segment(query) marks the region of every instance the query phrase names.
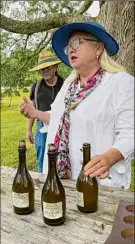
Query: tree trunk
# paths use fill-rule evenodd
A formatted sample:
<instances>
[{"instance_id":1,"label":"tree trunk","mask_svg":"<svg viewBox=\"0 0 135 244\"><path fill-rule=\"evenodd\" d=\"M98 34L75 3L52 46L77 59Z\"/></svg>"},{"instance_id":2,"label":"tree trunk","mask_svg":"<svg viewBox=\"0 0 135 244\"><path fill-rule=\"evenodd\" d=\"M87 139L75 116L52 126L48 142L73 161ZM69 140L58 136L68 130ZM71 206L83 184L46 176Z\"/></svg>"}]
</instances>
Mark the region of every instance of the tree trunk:
<instances>
[{"instance_id":1,"label":"tree trunk","mask_svg":"<svg viewBox=\"0 0 135 244\"><path fill-rule=\"evenodd\" d=\"M10 97L9 107L11 107L12 98L12 94Z\"/></svg>"},{"instance_id":2,"label":"tree trunk","mask_svg":"<svg viewBox=\"0 0 135 244\"><path fill-rule=\"evenodd\" d=\"M99 17L99 22L114 36L118 42L120 46L120 49L117 55L114 56L114 58L118 63L123 65L130 74L134 75L134 20L135 22L134 16L135 2L133 1L104 1L106 2L102 5L101 10Z\"/></svg>"}]
</instances>

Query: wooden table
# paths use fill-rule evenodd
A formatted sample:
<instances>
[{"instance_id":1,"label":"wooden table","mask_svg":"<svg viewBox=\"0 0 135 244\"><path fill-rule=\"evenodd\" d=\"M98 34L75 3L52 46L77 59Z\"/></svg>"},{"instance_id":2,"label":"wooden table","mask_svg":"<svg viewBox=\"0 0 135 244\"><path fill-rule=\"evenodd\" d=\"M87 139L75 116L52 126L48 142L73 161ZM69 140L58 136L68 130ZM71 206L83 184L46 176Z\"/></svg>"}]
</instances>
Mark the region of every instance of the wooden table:
<instances>
[{"instance_id":1,"label":"wooden table","mask_svg":"<svg viewBox=\"0 0 135 244\"><path fill-rule=\"evenodd\" d=\"M87 214L81 213L76 209L76 204L75 181L67 180L62 181L65 188L66 193L67 207L66 222L60 226L56 226L52 227L44 224L42 217L41 206L41 192L46 175L34 172L30 172L34 180L35 184L35 212L29 215L17 215L13 213L12 202L12 191L11 193L13 179L17 170L8 167L2 166L1 169L1 230L1 243L4 244L103 244L106 240L111 231L112 226L115 215L115 204L118 199L133 201L133 194L132 192L120 189L104 188L103 187L99 189L99 208L97 212L92 214Z\"/></svg>"}]
</instances>

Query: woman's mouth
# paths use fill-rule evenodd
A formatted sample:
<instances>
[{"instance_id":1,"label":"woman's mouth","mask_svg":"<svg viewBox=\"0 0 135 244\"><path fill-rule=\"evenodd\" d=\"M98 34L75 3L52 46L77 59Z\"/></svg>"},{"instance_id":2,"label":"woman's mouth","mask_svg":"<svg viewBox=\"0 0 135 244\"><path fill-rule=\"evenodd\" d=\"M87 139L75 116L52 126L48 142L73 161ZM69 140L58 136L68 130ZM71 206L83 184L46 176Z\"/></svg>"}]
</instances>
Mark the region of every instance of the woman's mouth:
<instances>
[{"instance_id":1,"label":"woman's mouth","mask_svg":"<svg viewBox=\"0 0 135 244\"><path fill-rule=\"evenodd\" d=\"M79 57L73 55L70 57L71 61L71 62L75 62L78 58Z\"/></svg>"}]
</instances>

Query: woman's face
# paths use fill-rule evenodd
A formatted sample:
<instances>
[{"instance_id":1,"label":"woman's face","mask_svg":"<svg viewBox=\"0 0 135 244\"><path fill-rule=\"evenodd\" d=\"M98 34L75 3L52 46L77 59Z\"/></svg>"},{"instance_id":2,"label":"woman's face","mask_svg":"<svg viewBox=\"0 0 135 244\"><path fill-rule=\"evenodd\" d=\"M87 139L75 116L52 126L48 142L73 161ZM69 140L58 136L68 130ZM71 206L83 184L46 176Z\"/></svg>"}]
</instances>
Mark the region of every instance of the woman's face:
<instances>
[{"instance_id":1,"label":"woman's face","mask_svg":"<svg viewBox=\"0 0 135 244\"><path fill-rule=\"evenodd\" d=\"M73 33L69 41L67 50L68 54L68 58L71 65L74 69L78 70L84 66L90 64L92 65L99 60L97 60L97 55L98 57L100 56L102 52L104 47L103 43L99 42L96 38L88 33L82 32L76 32L74 33Z\"/></svg>"}]
</instances>

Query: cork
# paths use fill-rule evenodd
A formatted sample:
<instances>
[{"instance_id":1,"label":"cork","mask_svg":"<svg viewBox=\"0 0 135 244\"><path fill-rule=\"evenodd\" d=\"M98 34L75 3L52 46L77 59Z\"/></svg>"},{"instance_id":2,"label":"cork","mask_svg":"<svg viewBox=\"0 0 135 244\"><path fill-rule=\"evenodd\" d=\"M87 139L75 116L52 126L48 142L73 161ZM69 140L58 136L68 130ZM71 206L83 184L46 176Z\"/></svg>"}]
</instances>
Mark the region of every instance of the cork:
<instances>
[{"instance_id":1,"label":"cork","mask_svg":"<svg viewBox=\"0 0 135 244\"><path fill-rule=\"evenodd\" d=\"M19 148L25 148L26 146L25 139L24 141L23 139L19 141Z\"/></svg>"},{"instance_id":2,"label":"cork","mask_svg":"<svg viewBox=\"0 0 135 244\"><path fill-rule=\"evenodd\" d=\"M56 148L54 144L53 143L49 143L51 144L48 144L48 152L52 152L56 151Z\"/></svg>"}]
</instances>

